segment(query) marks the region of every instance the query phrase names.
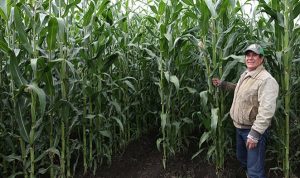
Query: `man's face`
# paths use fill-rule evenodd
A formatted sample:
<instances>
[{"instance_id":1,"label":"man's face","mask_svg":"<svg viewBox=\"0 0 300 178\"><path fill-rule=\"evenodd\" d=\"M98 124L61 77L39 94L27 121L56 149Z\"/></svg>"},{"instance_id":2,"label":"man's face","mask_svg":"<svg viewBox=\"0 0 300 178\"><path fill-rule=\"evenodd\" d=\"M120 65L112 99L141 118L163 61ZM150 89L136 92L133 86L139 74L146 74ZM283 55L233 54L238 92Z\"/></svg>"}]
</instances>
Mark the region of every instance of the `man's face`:
<instances>
[{"instance_id":1,"label":"man's face","mask_svg":"<svg viewBox=\"0 0 300 178\"><path fill-rule=\"evenodd\" d=\"M255 70L258 66L262 64L263 60L263 56L262 58L259 54L257 54L252 51L248 51L245 56L245 62L248 70L250 71Z\"/></svg>"}]
</instances>

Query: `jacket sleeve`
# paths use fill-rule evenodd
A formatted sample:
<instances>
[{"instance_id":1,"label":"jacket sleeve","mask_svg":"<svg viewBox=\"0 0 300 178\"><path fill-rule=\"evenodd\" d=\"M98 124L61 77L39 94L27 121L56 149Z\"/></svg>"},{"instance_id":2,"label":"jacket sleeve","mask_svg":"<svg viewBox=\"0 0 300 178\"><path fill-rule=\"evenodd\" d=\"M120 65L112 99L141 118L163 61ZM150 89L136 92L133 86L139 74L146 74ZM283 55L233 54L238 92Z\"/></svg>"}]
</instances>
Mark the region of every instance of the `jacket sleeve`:
<instances>
[{"instance_id":1,"label":"jacket sleeve","mask_svg":"<svg viewBox=\"0 0 300 178\"><path fill-rule=\"evenodd\" d=\"M233 91L234 91L236 87L236 84L229 82L223 81L220 83L220 87L219 85L220 89L224 90Z\"/></svg>"},{"instance_id":2,"label":"jacket sleeve","mask_svg":"<svg viewBox=\"0 0 300 178\"><path fill-rule=\"evenodd\" d=\"M268 79L264 80L258 91L258 103L259 101L258 113L251 129L249 136L254 139L259 140L261 134L263 134L267 128L271 125L271 120L274 115L276 107L276 100L278 96L279 88L278 84L274 78L266 78Z\"/></svg>"}]
</instances>

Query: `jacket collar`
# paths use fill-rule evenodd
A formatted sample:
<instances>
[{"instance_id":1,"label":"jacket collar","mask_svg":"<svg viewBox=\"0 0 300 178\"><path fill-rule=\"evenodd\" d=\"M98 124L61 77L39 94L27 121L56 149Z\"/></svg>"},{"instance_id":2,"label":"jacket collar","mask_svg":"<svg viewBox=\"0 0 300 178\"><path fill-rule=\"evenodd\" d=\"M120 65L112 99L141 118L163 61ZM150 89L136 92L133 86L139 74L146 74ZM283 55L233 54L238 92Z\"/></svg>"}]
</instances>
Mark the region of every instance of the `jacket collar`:
<instances>
[{"instance_id":1,"label":"jacket collar","mask_svg":"<svg viewBox=\"0 0 300 178\"><path fill-rule=\"evenodd\" d=\"M245 78L249 77L254 78L263 70L265 69L262 63L261 65L256 68L255 70L251 71L246 70L245 73Z\"/></svg>"}]
</instances>

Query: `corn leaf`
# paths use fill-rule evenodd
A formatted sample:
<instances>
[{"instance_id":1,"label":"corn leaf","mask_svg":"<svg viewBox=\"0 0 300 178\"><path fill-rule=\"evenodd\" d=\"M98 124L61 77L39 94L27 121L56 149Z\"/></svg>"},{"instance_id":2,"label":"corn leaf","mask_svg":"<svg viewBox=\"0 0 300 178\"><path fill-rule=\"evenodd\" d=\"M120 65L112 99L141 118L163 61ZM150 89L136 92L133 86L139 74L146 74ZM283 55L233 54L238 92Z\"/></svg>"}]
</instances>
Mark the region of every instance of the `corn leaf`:
<instances>
[{"instance_id":1,"label":"corn leaf","mask_svg":"<svg viewBox=\"0 0 300 178\"><path fill-rule=\"evenodd\" d=\"M114 116L111 118L116 121L118 124L121 131L124 132L124 127L122 121L118 118Z\"/></svg>"},{"instance_id":2,"label":"corn leaf","mask_svg":"<svg viewBox=\"0 0 300 178\"><path fill-rule=\"evenodd\" d=\"M194 6L193 0L183 0L184 3L191 6Z\"/></svg>"},{"instance_id":3,"label":"corn leaf","mask_svg":"<svg viewBox=\"0 0 300 178\"><path fill-rule=\"evenodd\" d=\"M23 86L23 85L27 84L27 82L22 75L19 69L17 64L18 62L15 56L13 55L15 54L11 54L10 59L9 67L9 71L12 76L14 83L19 87Z\"/></svg>"},{"instance_id":4,"label":"corn leaf","mask_svg":"<svg viewBox=\"0 0 300 178\"><path fill-rule=\"evenodd\" d=\"M58 28L58 36L60 40L65 42L66 44L67 39L65 39L66 37L65 33L66 33L65 31L66 27L65 20L61 18L57 18Z\"/></svg>"},{"instance_id":5,"label":"corn leaf","mask_svg":"<svg viewBox=\"0 0 300 178\"><path fill-rule=\"evenodd\" d=\"M19 8L15 8L14 11L14 19L15 27L17 32L22 46L27 50L29 54L32 54L32 50L33 51L31 46L29 42L27 37L28 35L25 31L25 27L23 23L21 14L20 14L21 12Z\"/></svg>"},{"instance_id":6,"label":"corn leaf","mask_svg":"<svg viewBox=\"0 0 300 178\"><path fill-rule=\"evenodd\" d=\"M0 50L1 50L6 53L9 54L13 51L8 47L8 45L4 39L3 40L2 36L0 36Z\"/></svg>"},{"instance_id":7,"label":"corn leaf","mask_svg":"<svg viewBox=\"0 0 300 178\"><path fill-rule=\"evenodd\" d=\"M41 158L45 158L44 157L49 155L49 153L53 153L51 154L59 156L57 157L60 158L60 153L58 149L54 148L50 148L46 150L40 155L35 159L35 162L37 162L41 160L43 159Z\"/></svg>"},{"instance_id":8,"label":"corn leaf","mask_svg":"<svg viewBox=\"0 0 300 178\"><path fill-rule=\"evenodd\" d=\"M20 135L25 142L29 143L29 136L26 125L27 124L25 118L23 118L23 114L24 103L22 99L18 98L17 103L16 101L16 106L14 107L15 117L17 121L18 126L20 134Z\"/></svg>"},{"instance_id":9,"label":"corn leaf","mask_svg":"<svg viewBox=\"0 0 300 178\"><path fill-rule=\"evenodd\" d=\"M232 70L234 70L239 61L238 60L235 60L228 62L224 69L226 70L224 71L222 76L221 79L221 80L225 80L226 78Z\"/></svg>"},{"instance_id":10,"label":"corn leaf","mask_svg":"<svg viewBox=\"0 0 300 178\"><path fill-rule=\"evenodd\" d=\"M80 2L81 4L81 0L76 0L66 6L64 13L62 17L66 17L68 14L70 9L75 6L79 4Z\"/></svg>"},{"instance_id":11,"label":"corn leaf","mask_svg":"<svg viewBox=\"0 0 300 178\"><path fill-rule=\"evenodd\" d=\"M58 29L58 23L56 18L54 17L53 17L49 20L48 25L48 29L47 42L47 46L49 50L51 50L55 49L56 45L56 40L57 42L56 38Z\"/></svg>"},{"instance_id":12,"label":"corn leaf","mask_svg":"<svg viewBox=\"0 0 300 178\"><path fill-rule=\"evenodd\" d=\"M91 19L94 12L95 6L93 2L94 1L90 1L90 5L88 11L84 14L83 19L83 25L84 27L91 23Z\"/></svg>"},{"instance_id":13,"label":"corn leaf","mask_svg":"<svg viewBox=\"0 0 300 178\"><path fill-rule=\"evenodd\" d=\"M115 53L113 54L112 54L105 58L104 63L101 68L101 72L105 72L108 71L112 64L117 60L118 60L119 54L120 53Z\"/></svg>"},{"instance_id":14,"label":"corn leaf","mask_svg":"<svg viewBox=\"0 0 300 178\"><path fill-rule=\"evenodd\" d=\"M165 113L161 113L160 117L161 119L161 126L162 130L164 130L166 125L167 119L167 114Z\"/></svg>"},{"instance_id":15,"label":"corn leaf","mask_svg":"<svg viewBox=\"0 0 300 178\"><path fill-rule=\"evenodd\" d=\"M158 14L161 15L165 12L166 6L165 2L162 0L159 2L158 10Z\"/></svg>"},{"instance_id":16,"label":"corn leaf","mask_svg":"<svg viewBox=\"0 0 300 178\"><path fill-rule=\"evenodd\" d=\"M110 2L110 0L103 0L101 3L100 7L98 9L97 15L99 15L103 13L107 7L107 6Z\"/></svg>"},{"instance_id":17,"label":"corn leaf","mask_svg":"<svg viewBox=\"0 0 300 178\"><path fill-rule=\"evenodd\" d=\"M45 111L46 105L46 96L43 90L44 89L39 88L36 83L32 83L32 84L27 85L27 89L31 90L32 91L36 94L37 94L39 101L40 106L39 108L41 112L41 117L43 116Z\"/></svg>"},{"instance_id":18,"label":"corn leaf","mask_svg":"<svg viewBox=\"0 0 300 178\"><path fill-rule=\"evenodd\" d=\"M205 91L200 92L200 95L201 103L203 107L207 106L208 98L208 91L207 90Z\"/></svg>"},{"instance_id":19,"label":"corn leaf","mask_svg":"<svg viewBox=\"0 0 300 178\"><path fill-rule=\"evenodd\" d=\"M8 5L9 5L11 0L0 0L0 16L6 21L8 18Z\"/></svg>"},{"instance_id":20,"label":"corn leaf","mask_svg":"<svg viewBox=\"0 0 300 178\"><path fill-rule=\"evenodd\" d=\"M294 7L291 13L291 20L293 20L299 16L300 12L300 2L299 0L296 4L295 6L294 4Z\"/></svg>"},{"instance_id":21,"label":"corn leaf","mask_svg":"<svg viewBox=\"0 0 300 178\"><path fill-rule=\"evenodd\" d=\"M211 127L213 131L216 131L217 126L218 122L218 116L219 108L212 108L211 111Z\"/></svg>"},{"instance_id":22,"label":"corn leaf","mask_svg":"<svg viewBox=\"0 0 300 178\"><path fill-rule=\"evenodd\" d=\"M173 74L170 78L170 80L175 86L177 91L179 91L180 86L179 79L174 75Z\"/></svg>"},{"instance_id":23,"label":"corn leaf","mask_svg":"<svg viewBox=\"0 0 300 178\"><path fill-rule=\"evenodd\" d=\"M210 139L209 138L211 134L211 132L204 132L201 136L198 146L198 148L201 148L202 144L206 141Z\"/></svg>"},{"instance_id":24,"label":"corn leaf","mask_svg":"<svg viewBox=\"0 0 300 178\"><path fill-rule=\"evenodd\" d=\"M104 131L99 131L100 134L105 137L112 139L111 131L107 130L102 130Z\"/></svg>"},{"instance_id":25,"label":"corn leaf","mask_svg":"<svg viewBox=\"0 0 300 178\"><path fill-rule=\"evenodd\" d=\"M160 138L156 140L156 145L158 150L160 151L160 146L162 141L163 142L164 139L162 138Z\"/></svg>"},{"instance_id":26,"label":"corn leaf","mask_svg":"<svg viewBox=\"0 0 300 178\"><path fill-rule=\"evenodd\" d=\"M211 14L213 18L217 18L217 13L215 7L215 6L211 0L205 0L205 2L207 6L210 11Z\"/></svg>"}]
</instances>

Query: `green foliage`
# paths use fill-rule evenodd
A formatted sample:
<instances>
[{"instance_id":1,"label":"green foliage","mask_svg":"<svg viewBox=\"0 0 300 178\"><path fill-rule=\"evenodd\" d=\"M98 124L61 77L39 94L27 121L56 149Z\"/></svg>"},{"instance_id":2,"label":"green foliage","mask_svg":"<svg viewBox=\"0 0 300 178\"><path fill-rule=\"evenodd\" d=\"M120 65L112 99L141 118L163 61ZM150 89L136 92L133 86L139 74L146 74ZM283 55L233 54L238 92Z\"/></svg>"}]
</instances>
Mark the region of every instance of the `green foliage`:
<instances>
[{"instance_id":1,"label":"green foliage","mask_svg":"<svg viewBox=\"0 0 300 178\"><path fill-rule=\"evenodd\" d=\"M266 66L280 83L281 93L274 121L273 152L283 160L278 162L288 176L299 164L299 147L289 145L289 140L298 143L296 137L299 133L299 68L299 25L295 19L299 19L300 5L299 1L271 1L271 3L260 1L252 19L242 12L242 5L237 1L181 0L156 0L146 5L149 11L136 12L130 4L135 2L129 0L119 1L115 4L111 0L97 1L78 0L34 1L8 1L0 0L0 143L0 176L5 177L13 176L37 177L43 174L49 177L71 177L76 175L77 161L83 159L84 173L96 171L103 164L110 164L113 155L119 153L131 141L140 137L151 129L160 128L160 134L156 142L157 147L163 154L163 165L167 168L168 158L176 153L187 149L194 133L198 133L198 150L192 158L204 154L216 164L217 172L223 168L225 158L231 152L233 138L229 135L233 127L228 115L232 94L215 88L211 85L211 78L217 76L224 80L236 82L244 69L243 62L243 49L250 43L259 41L266 50Z\"/></svg>"}]
</instances>

